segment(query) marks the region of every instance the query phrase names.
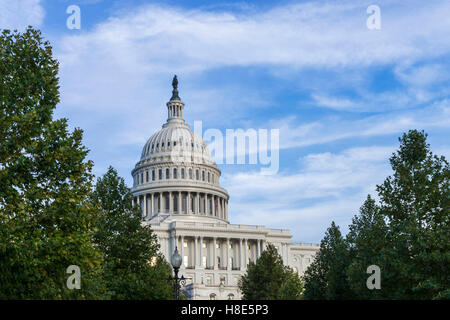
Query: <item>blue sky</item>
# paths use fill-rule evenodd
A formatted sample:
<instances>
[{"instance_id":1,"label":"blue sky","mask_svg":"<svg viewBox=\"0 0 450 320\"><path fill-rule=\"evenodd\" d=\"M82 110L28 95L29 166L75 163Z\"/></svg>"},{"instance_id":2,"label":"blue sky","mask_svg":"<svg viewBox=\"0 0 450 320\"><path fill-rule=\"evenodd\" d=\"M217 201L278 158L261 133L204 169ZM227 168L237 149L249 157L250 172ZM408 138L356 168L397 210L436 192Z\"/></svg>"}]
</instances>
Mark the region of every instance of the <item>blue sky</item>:
<instances>
[{"instance_id":1,"label":"blue sky","mask_svg":"<svg viewBox=\"0 0 450 320\"><path fill-rule=\"evenodd\" d=\"M30 24L42 30L44 37L51 41L60 64L61 101L55 113L56 117L67 117L71 126L83 128L85 143L95 164L94 173L99 176L112 164L131 186L130 172L139 158L143 145L166 119L166 103L170 97L172 75L178 74L180 95L185 103L185 119L191 126L195 120L203 120L203 129L280 129L280 169L277 175L261 176L258 165L220 165L222 184L230 194L229 212L231 223L260 224L276 228L290 228L294 241L318 242L333 219L346 232L349 223L368 194L375 195L375 186L391 173L388 158L398 146L398 136L409 129L426 130L433 152L449 157L450 109L450 3L445 1L200 1L86 0L82 1L44 0L0 0L0 28L22 28ZM381 9L381 30L368 30L366 8L374 3ZM69 30L66 26L68 5L78 5L81 10L81 30Z\"/></svg>"}]
</instances>

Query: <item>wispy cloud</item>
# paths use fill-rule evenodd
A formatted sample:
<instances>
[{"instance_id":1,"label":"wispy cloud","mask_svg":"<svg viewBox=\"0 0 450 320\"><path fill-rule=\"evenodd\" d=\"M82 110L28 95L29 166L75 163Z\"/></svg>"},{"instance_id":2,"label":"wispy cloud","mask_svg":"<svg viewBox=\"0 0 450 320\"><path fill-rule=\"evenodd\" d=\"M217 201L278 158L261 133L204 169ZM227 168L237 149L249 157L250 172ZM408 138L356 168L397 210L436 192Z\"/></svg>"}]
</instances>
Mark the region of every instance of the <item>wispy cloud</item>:
<instances>
[{"instance_id":1,"label":"wispy cloud","mask_svg":"<svg viewBox=\"0 0 450 320\"><path fill-rule=\"evenodd\" d=\"M256 222L272 227L278 227L289 226L296 240L305 239L312 241L318 241L319 236L332 220L347 224L358 209L367 194L374 192L375 185L381 182L390 172L388 160L395 147L372 146L346 149L338 153L327 152L308 155L300 159L299 166L291 171L272 176L263 176L256 172L241 172L234 174L224 174L223 183L231 195L230 206L231 217L234 222L251 224Z\"/></svg>"},{"instance_id":2,"label":"wispy cloud","mask_svg":"<svg viewBox=\"0 0 450 320\"><path fill-rule=\"evenodd\" d=\"M45 16L45 11L41 4L41 0L17 0L13 1L9 0L0 0L0 29L16 29L21 30L25 29L28 25L32 25L34 27L40 27L42 23Z\"/></svg>"}]
</instances>

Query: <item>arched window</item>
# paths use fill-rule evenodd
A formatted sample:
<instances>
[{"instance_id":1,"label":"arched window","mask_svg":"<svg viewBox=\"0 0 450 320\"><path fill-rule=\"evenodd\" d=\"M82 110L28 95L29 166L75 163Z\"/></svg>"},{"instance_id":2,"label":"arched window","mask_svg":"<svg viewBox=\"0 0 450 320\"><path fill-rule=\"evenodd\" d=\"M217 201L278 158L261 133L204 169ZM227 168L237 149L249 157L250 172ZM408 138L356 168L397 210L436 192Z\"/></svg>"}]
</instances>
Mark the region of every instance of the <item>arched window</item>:
<instances>
[{"instance_id":1,"label":"arched window","mask_svg":"<svg viewBox=\"0 0 450 320\"><path fill-rule=\"evenodd\" d=\"M211 293L210 296L210 300L216 300L216 294L215 293Z\"/></svg>"},{"instance_id":2,"label":"arched window","mask_svg":"<svg viewBox=\"0 0 450 320\"><path fill-rule=\"evenodd\" d=\"M206 172L202 171L202 181L205 181L205 173Z\"/></svg>"},{"instance_id":3,"label":"arched window","mask_svg":"<svg viewBox=\"0 0 450 320\"><path fill-rule=\"evenodd\" d=\"M166 170L166 179L170 179L170 171L168 167Z\"/></svg>"},{"instance_id":4,"label":"arched window","mask_svg":"<svg viewBox=\"0 0 450 320\"><path fill-rule=\"evenodd\" d=\"M197 168L196 173L196 180L199 180L199 171Z\"/></svg>"},{"instance_id":5,"label":"arched window","mask_svg":"<svg viewBox=\"0 0 450 320\"><path fill-rule=\"evenodd\" d=\"M149 173L150 172L146 171L146 181L148 184L149 180Z\"/></svg>"},{"instance_id":6,"label":"arched window","mask_svg":"<svg viewBox=\"0 0 450 320\"><path fill-rule=\"evenodd\" d=\"M155 169L153 169L152 172L152 181L155 181L156 177Z\"/></svg>"},{"instance_id":7,"label":"arched window","mask_svg":"<svg viewBox=\"0 0 450 320\"><path fill-rule=\"evenodd\" d=\"M181 170L181 178L184 179L185 179L185 170L183 167Z\"/></svg>"},{"instance_id":8,"label":"arched window","mask_svg":"<svg viewBox=\"0 0 450 320\"><path fill-rule=\"evenodd\" d=\"M174 168L173 171L173 179L177 179L177 168Z\"/></svg>"},{"instance_id":9,"label":"arched window","mask_svg":"<svg viewBox=\"0 0 450 320\"><path fill-rule=\"evenodd\" d=\"M192 179L193 177L192 173L192 169L190 167L189 172L189 179Z\"/></svg>"},{"instance_id":10,"label":"arched window","mask_svg":"<svg viewBox=\"0 0 450 320\"><path fill-rule=\"evenodd\" d=\"M208 176L207 180L208 178L208 184L210 181L210 174L208 171L207 178Z\"/></svg>"},{"instance_id":11,"label":"arched window","mask_svg":"<svg viewBox=\"0 0 450 320\"><path fill-rule=\"evenodd\" d=\"M159 173L158 171L159 175L159 180L162 180L162 169L159 169Z\"/></svg>"}]
</instances>

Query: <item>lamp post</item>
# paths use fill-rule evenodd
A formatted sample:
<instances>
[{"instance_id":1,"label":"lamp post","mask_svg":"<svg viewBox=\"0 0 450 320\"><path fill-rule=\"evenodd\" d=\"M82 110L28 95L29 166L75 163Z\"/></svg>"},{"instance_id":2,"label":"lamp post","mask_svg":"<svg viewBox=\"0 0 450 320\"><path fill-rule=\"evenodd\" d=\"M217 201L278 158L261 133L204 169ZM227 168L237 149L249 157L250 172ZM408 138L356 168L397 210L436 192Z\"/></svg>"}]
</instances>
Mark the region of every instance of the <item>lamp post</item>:
<instances>
[{"instance_id":1,"label":"lamp post","mask_svg":"<svg viewBox=\"0 0 450 320\"><path fill-rule=\"evenodd\" d=\"M179 300L180 292L180 284L183 285L185 284L186 280L182 274L181 278L178 277L178 272L180 267L182 263L182 258L180 254L178 253L177 246L171 258L171 263L174 270L174 277L169 276L170 281L174 280L174 296L176 300Z\"/></svg>"}]
</instances>

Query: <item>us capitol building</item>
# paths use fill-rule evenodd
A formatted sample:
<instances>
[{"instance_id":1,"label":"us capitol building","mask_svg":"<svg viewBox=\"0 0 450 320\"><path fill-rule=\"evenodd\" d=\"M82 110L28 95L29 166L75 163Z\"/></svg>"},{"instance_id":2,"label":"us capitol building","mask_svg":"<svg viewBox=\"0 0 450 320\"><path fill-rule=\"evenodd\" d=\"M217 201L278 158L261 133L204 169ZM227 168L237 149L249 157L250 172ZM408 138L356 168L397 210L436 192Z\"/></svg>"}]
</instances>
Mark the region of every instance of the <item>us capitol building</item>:
<instances>
[{"instance_id":1,"label":"us capitol building","mask_svg":"<svg viewBox=\"0 0 450 320\"><path fill-rule=\"evenodd\" d=\"M133 181L133 203L141 207L143 215L143 223L151 225L159 240L161 251L169 262L176 246L182 257L181 275L189 279L185 287L192 299L241 299L241 294L238 288L238 281L245 272L249 261L256 261L267 243L272 243L278 250L285 263L301 275L312 261L314 255L319 248L318 244L290 243L291 233L286 229L274 229L259 225L247 225L233 224L229 223L228 203L230 196L220 184L221 171L213 161L207 145L200 136L193 132L183 119L184 105L178 94L178 82L175 75L172 83L173 87L172 97L167 104L168 118L162 129L152 135L143 148L140 160L132 171Z\"/></svg>"}]
</instances>

